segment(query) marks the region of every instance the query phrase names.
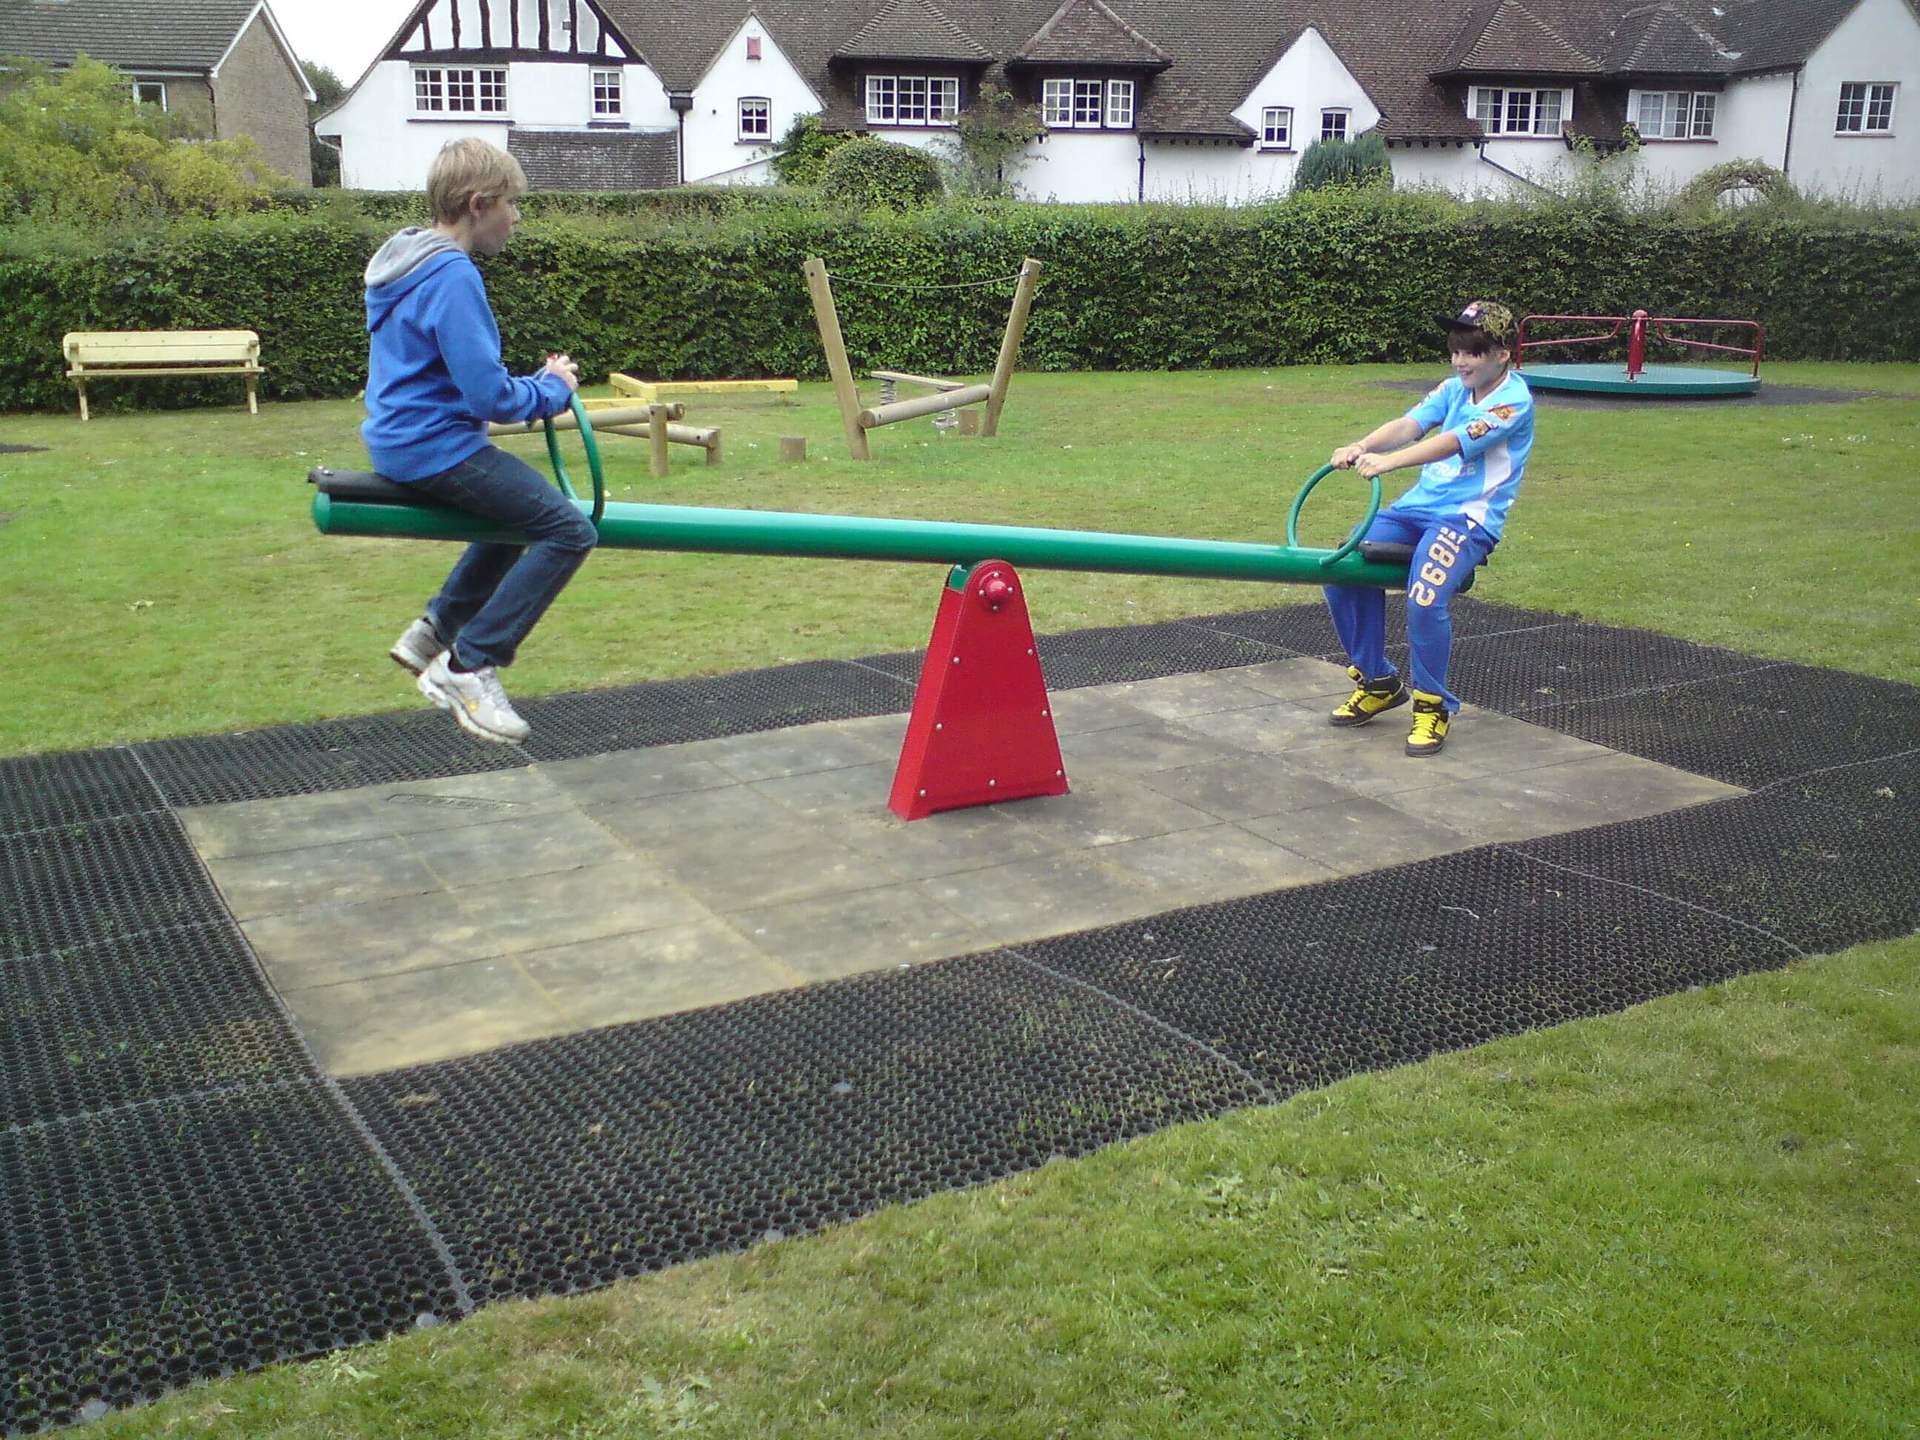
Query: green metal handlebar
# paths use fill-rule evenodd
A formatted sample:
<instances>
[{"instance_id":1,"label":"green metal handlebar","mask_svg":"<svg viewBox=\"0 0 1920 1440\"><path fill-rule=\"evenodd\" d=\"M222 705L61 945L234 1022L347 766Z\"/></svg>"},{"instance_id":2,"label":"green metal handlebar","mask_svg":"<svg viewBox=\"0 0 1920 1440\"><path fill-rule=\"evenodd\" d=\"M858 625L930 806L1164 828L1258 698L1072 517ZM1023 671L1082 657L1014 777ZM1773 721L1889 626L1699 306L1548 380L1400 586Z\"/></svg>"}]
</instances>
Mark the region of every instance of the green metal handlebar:
<instances>
[{"instance_id":1,"label":"green metal handlebar","mask_svg":"<svg viewBox=\"0 0 1920 1440\"><path fill-rule=\"evenodd\" d=\"M1371 497L1367 513L1355 527L1341 546L1329 553L1318 562L1323 567L1331 566L1357 550L1381 508L1382 488L1378 475L1371 478ZM1308 479L1295 497L1287 521L1287 543L1290 548L1300 548L1297 532L1297 522L1307 497L1322 479L1337 467L1327 464L1317 469Z\"/></svg>"},{"instance_id":2,"label":"green metal handlebar","mask_svg":"<svg viewBox=\"0 0 1920 1440\"><path fill-rule=\"evenodd\" d=\"M570 408L578 424L588 461L593 487L593 503L590 520L598 528L605 509L605 491L601 457L586 409L577 394L570 398ZM559 489L568 499L577 499L561 457L557 434L552 418L548 416L544 424L549 455Z\"/></svg>"}]
</instances>

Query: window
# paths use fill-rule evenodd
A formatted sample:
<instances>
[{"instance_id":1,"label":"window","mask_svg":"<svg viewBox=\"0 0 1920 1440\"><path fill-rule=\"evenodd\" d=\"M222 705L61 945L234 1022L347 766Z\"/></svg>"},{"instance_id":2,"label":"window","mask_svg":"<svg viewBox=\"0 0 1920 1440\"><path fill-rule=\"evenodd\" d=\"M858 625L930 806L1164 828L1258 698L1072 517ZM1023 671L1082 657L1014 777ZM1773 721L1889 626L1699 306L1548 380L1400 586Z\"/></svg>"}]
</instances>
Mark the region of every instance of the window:
<instances>
[{"instance_id":1,"label":"window","mask_svg":"<svg viewBox=\"0 0 1920 1440\"><path fill-rule=\"evenodd\" d=\"M134 85L134 96L137 103L158 105L163 110L167 108L166 89L164 82L136 81Z\"/></svg>"},{"instance_id":2,"label":"window","mask_svg":"<svg viewBox=\"0 0 1920 1440\"><path fill-rule=\"evenodd\" d=\"M1286 149L1291 147L1292 108L1286 107L1267 107L1262 111L1261 144L1263 148Z\"/></svg>"},{"instance_id":3,"label":"window","mask_svg":"<svg viewBox=\"0 0 1920 1440\"><path fill-rule=\"evenodd\" d=\"M622 71L618 69L592 69L591 73L592 101L592 113L595 118L619 117L623 112Z\"/></svg>"},{"instance_id":4,"label":"window","mask_svg":"<svg viewBox=\"0 0 1920 1440\"><path fill-rule=\"evenodd\" d=\"M1349 111L1342 109L1328 109L1322 111L1320 139L1325 140L1348 140Z\"/></svg>"},{"instance_id":5,"label":"window","mask_svg":"<svg viewBox=\"0 0 1920 1440\"><path fill-rule=\"evenodd\" d=\"M1043 81L1042 110L1044 123L1053 128L1132 129L1134 122L1136 88L1133 80L1107 80L1072 78L1050 78Z\"/></svg>"},{"instance_id":6,"label":"window","mask_svg":"<svg viewBox=\"0 0 1920 1440\"><path fill-rule=\"evenodd\" d=\"M762 59L762 36L747 36L746 41L746 58L751 61L757 61Z\"/></svg>"},{"instance_id":7,"label":"window","mask_svg":"<svg viewBox=\"0 0 1920 1440\"><path fill-rule=\"evenodd\" d=\"M738 101L738 138L743 141L765 141L771 139L771 103L768 97L744 97Z\"/></svg>"},{"instance_id":8,"label":"window","mask_svg":"<svg viewBox=\"0 0 1920 1440\"><path fill-rule=\"evenodd\" d=\"M1850 82L1842 84L1836 120L1836 132L1842 134L1890 134L1896 86L1891 83Z\"/></svg>"},{"instance_id":9,"label":"window","mask_svg":"<svg viewBox=\"0 0 1920 1440\"><path fill-rule=\"evenodd\" d=\"M417 67L414 71L416 113L506 114L506 68L463 68Z\"/></svg>"},{"instance_id":10,"label":"window","mask_svg":"<svg viewBox=\"0 0 1920 1440\"><path fill-rule=\"evenodd\" d=\"M1712 139L1718 97L1710 92L1638 92L1633 110L1634 126L1643 139Z\"/></svg>"},{"instance_id":11,"label":"window","mask_svg":"<svg viewBox=\"0 0 1920 1440\"><path fill-rule=\"evenodd\" d=\"M1571 111L1570 92L1559 89L1510 89L1487 87L1472 87L1469 92L1469 109L1488 135L1507 135L1560 136Z\"/></svg>"},{"instance_id":12,"label":"window","mask_svg":"<svg viewBox=\"0 0 1920 1440\"><path fill-rule=\"evenodd\" d=\"M926 125L950 125L956 122L959 108L960 83L957 77L943 76L869 75L866 81L866 117L869 124Z\"/></svg>"}]
</instances>

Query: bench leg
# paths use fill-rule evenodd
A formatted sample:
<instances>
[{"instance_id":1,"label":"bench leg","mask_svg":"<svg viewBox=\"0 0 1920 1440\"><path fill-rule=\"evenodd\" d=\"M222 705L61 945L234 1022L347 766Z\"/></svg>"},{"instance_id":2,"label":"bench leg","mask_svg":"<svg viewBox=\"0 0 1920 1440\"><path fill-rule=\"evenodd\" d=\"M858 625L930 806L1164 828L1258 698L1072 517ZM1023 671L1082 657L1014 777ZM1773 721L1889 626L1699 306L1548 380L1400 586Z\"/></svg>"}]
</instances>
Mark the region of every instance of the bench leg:
<instances>
[{"instance_id":1,"label":"bench leg","mask_svg":"<svg viewBox=\"0 0 1920 1440\"><path fill-rule=\"evenodd\" d=\"M83 422L90 418L84 381L75 381L78 393L80 417Z\"/></svg>"},{"instance_id":2,"label":"bench leg","mask_svg":"<svg viewBox=\"0 0 1920 1440\"><path fill-rule=\"evenodd\" d=\"M257 414L256 389L256 379L249 375L246 379L247 399L250 414Z\"/></svg>"}]
</instances>

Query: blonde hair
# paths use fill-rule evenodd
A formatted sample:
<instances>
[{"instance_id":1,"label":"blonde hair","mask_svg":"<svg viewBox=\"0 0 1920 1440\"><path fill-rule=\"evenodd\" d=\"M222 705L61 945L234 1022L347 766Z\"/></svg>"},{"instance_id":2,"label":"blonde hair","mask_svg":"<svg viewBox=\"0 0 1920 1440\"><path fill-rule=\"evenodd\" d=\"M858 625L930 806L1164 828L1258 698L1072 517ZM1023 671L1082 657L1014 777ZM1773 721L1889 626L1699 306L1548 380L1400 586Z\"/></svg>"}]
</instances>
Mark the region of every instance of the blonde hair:
<instances>
[{"instance_id":1,"label":"blonde hair","mask_svg":"<svg viewBox=\"0 0 1920 1440\"><path fill-rule=\"evenodd\" d=\"M435 223L454 223L469 212L470 201L476 196L495 202L518 197L528 189L528 182L519 161L509 153L479 138L465 138L445 143L432 163L427 178L427 193Z\"/></svg>"}]
</instances>

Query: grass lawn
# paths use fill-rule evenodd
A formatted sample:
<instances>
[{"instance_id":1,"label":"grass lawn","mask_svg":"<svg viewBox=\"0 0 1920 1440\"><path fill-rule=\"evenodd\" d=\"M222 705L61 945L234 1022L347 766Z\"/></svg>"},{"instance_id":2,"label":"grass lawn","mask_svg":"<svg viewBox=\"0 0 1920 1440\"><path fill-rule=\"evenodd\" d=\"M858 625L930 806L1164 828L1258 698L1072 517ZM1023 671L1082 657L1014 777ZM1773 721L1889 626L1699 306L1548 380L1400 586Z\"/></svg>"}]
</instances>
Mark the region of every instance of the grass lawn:
<instances>
[{"instance_id":1,"label":"grass lawn","mask_svg":"<svg viewBox=\"0 0 1920 1440\"><path fill-rule=\"evenodd\" d=\"M639 1279L584 1298L492 1306L467 1323L201 1387L93 1428L100 1436L1167 1436L1920 1436L1920 938L1909 937L1335 1086L808 1237ZM352 401L147 415L0 417L0 445L46 445L45 453L0 453L0 572L10 703L0 709L0 755L397 708L413 699L383 650L453 559L449 548L317 537L306 516L308 465L361 465ZM1780 365L1768 382L1880 392L1842 405L1622 410L1543 406L1531 475L1482 596L1920 684L1920 366ZM691 420L726 427L728 462L709 471L688 451L664 483L647 478L643 445L609 441L617 497L1277 540L1292 492L1328 452L1414 400L1380 382L1438 377L1440 366L1120 376L1021 376L996 444L938 437L924 421L877 432L874 465L846 462L827 388L803 385L796 407L756 401L690 406ZM605 552L590 561L513 670L516 695L922 645L941 579L935 568ZM1302 589L1033 573L1028 597L1041 630L1136 622L1309 599ZM1357 491L1330 479L1311 510L1318 539L1345 531ZM781 434L807 434L813 460L781 465Z\"/></svg>"},{"instance_id":2,"label":"grass lawn","mask_svg":"<svg viewBox=\"0 0 1920 1440\"><path fill-rule=\"evenodd\" d=\"M0 756L375 711L418 703L384 649L436 588L455 555L450 546L322 537L311 528L304 474L316 463L363 467L356 401L130 415L0 417L0 444L47 446L43 453L0 453L0 604L8 618L10 704L0 708ZM1542 410L1530 474L1504 545L1476 594L1815 663L1920 680L1920 366L1769 366L1770 382L1878 391L1894 397L1834 405ZM847 461L828 386L807 384L792 407L760 399L693 405L692 419L725 427L727 463L709 470L684 446L667 480L647 477L644 443L611 438L606 447L614 497L681 503L919 517L1279 541L1294 490L1327 454L1417 398L1380 382L1437 377L1441 368L1361 367L1157 375L1022 375L995 444L942 437L923 421L877 431L872 464ZM937 567L607 551L594 557L523 652L509 686L518 696L924 645L941 582ZM1027 578L1036 627L1045 632L1306 601L1303 588L1037 572ZM1360 484L1338 476L1315 493L1306 527L1320 541L1341 535L1360 512ZM806 434L812 459L800 466L777 460L779 435ZM544 444L532 435L511 442L544 468Z\"/></svg>"}]
</instances>

